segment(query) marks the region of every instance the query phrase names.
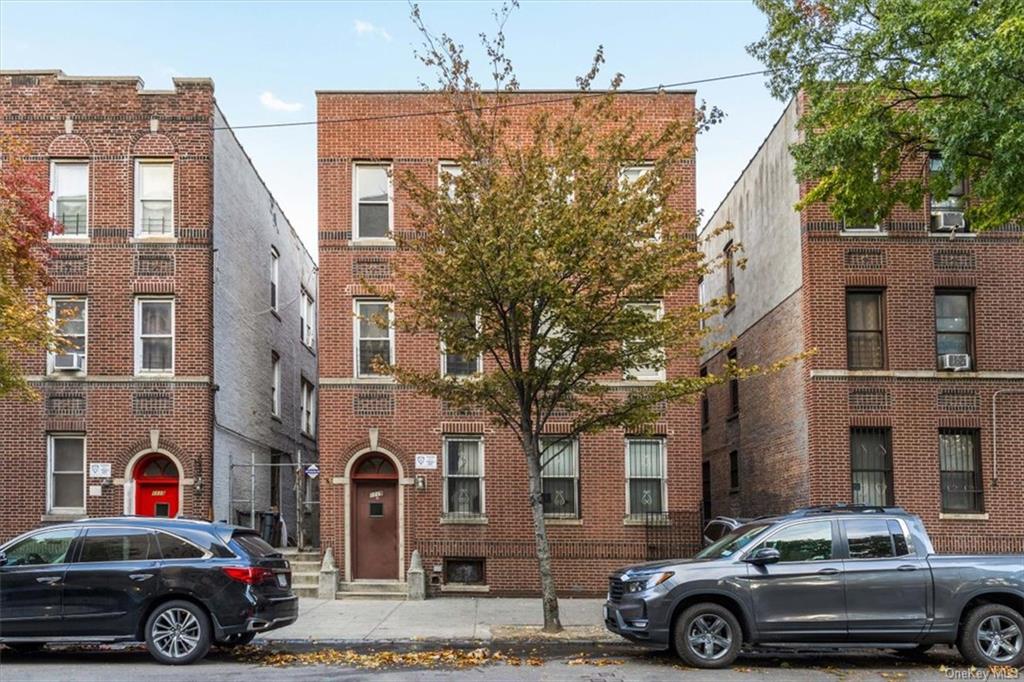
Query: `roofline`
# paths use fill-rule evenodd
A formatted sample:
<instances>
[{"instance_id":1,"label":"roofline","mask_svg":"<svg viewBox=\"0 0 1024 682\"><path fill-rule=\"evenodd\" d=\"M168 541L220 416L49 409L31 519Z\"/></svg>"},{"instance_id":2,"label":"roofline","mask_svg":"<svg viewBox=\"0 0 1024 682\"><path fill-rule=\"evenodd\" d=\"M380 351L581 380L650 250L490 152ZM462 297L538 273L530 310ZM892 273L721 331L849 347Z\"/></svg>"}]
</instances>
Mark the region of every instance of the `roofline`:
<instances>
[{"instance_id":1,"label":"roofline","mask_svg":"<svg viewBox=\"0 0 1024 682\"><path fill-rule=\"evenodd\" d=\"M635 91L627 89L616 90L604 89L585 90L573 89L521 89L512 91L500 91L500 95L559 94L599 94L616 93L622 95L636 95L640 96L665 94L676 95L696 95L697 89L653 89L649 91ZM348 90L318 89L313 92L318 96L339 94L353 95L443 95L441 90ZM488 95L495 94L481 89L481 94Z\"/></svg>"},{"instance_id":2,"label":"roofline","mask_svg":"<svg viewBox=\"0 0 1024 682\"><path fill-rule=\"evenodd\" d=\"M17 69L13 70L0 70L0 76L54 76L58 81L69 82L134 83L144 94L174 94L176 90L144 90L144 81L140 76L132 75L99 76L79 75L67 75L60 69ZM215 84L211 77L173 77L172 81L176 87L180 85L208 85L212 88Z\"/></svg>"}]
</instances>

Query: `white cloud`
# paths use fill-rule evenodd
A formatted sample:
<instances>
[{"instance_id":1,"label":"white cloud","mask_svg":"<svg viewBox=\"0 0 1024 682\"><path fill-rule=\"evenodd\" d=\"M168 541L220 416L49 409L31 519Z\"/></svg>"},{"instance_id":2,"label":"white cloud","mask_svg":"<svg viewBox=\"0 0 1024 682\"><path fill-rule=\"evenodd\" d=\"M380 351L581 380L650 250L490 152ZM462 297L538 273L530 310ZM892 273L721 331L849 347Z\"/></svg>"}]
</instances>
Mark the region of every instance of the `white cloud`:
<instances>
[{"instance_id":1,"label":"white cloud","mask_svg":"<svg viewBox=\"0 0 1024 682\"><path fill-rule=\"evenodd\" d=\"M392 41L392 36L382 27L377 26L370 22L358 19L354 19L354 30L359 35L377 36L388 42Z\"/></svg>"},{"instance_id":2,"label":"white cloud","mask_svg":"<svg viewBox=\"0 0 1024 682\"><path fill-rule=\"evenodd\" d=\"M265 108L272 111L277 111L292 112L299 111L304 106L299 102L287 102L277 97L270 91L264 91L260 96L260 101Z\"/></svg>"}]
</instances>

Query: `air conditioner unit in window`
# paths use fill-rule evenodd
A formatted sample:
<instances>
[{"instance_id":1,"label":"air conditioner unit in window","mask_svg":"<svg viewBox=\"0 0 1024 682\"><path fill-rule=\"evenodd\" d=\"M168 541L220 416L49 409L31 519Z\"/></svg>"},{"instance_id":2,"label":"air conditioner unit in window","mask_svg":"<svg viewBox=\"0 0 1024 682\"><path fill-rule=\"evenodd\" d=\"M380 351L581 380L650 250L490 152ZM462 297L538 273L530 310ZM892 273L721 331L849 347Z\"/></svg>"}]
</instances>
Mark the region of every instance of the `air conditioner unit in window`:
<instances>
[{"instance_id":1,"label":"air conditioner unit in window","mask_svg":"<svg viewBox=\"0 0 1024 682\"><path fill-rule=\"evenodd\" d=\"M969 354L961 354L944 354L940 356L940 364L943 370L961 371L970 369L971 359Z\"/></svg>"},{"instance_id":2,"label":"air conditioner unit in window","mask_svg":"<svg viewBox=\"0 0 1024 682\"><path fill-rule=\"evenodd\" d=\"M931 215L931 227L933 231L950 231L963 230L965 227L965 221L963 212L958 210L949 210L947 211L933 211Z\"/></svg>"},{"instance_id":3,"label":"air conditioner unit in window","mask_svg":"<svg viewBox=\"0 0 1024 682\"><path fill-rule=\"evenodd\" d=\"M85 358L83 354L77 353L57 354L54 359L54 369L62 371L81 371L84 367L84 362Z\"/></svg>"}]
</instances>

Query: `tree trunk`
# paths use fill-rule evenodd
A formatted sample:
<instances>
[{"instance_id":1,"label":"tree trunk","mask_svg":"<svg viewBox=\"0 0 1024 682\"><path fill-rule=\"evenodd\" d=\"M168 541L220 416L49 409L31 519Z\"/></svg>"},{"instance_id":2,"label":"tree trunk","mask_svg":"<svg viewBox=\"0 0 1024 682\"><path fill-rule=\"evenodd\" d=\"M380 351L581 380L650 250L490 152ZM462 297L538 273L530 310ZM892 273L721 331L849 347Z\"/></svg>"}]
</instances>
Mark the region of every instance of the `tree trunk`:
<instances>
[{"instance_id":1,"label":"tree trunk","mask_svg":"<svg viewBox=\"0 0 1024 682\"><path fill-rule=\"evenodd\" d=\"M552 572L550 550L546 530L543 508L542 483L539 444L536 438L531 438L528 445L527 459L529 486L529 496L533 521L537 555L541 585L544 622L543 632L554 633L562 631L555 583Z\"/></svg>"}]
</instances>

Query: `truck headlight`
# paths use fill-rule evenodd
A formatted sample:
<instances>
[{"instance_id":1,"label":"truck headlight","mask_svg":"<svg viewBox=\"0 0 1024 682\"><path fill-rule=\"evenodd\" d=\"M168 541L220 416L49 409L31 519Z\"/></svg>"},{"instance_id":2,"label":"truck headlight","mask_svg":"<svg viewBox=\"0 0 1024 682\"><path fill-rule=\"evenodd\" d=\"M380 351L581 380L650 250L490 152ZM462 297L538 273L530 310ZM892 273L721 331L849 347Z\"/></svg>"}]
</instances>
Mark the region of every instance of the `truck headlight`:
<instances>
[{"instance_id":1,"label":"truck headlight","mask_svg":"<svg viewBox=\"0 0 1024 682\"><path fill-rule=\"evenodd\" d=\"M660 572L651 574L644 574L633 577L625 581L625 593L640 593L652 589L656 586L666 581L675 574L672 572Z\"/></svg>"}]
</instances>

